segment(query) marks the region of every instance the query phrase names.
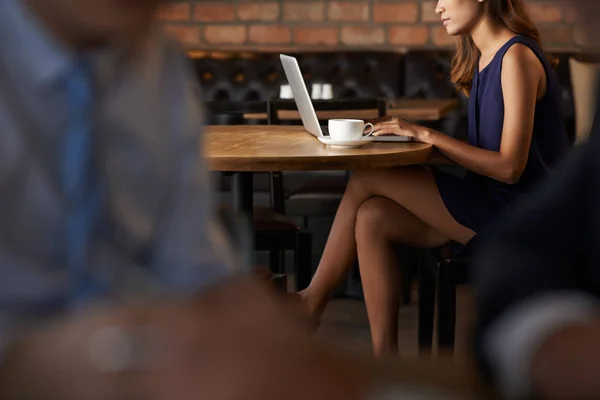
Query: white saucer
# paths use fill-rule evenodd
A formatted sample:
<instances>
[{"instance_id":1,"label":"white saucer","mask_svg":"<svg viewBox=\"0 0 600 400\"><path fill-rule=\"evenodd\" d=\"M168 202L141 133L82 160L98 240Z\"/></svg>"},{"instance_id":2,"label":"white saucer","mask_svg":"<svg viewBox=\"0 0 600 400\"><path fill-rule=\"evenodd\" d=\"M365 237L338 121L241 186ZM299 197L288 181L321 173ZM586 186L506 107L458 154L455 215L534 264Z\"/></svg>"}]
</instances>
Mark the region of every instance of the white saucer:
<instances>
[{"instance_id":1,"label":"white saucer","mask_svg":"<svg viewBox=\"0 0 600 400\"><path fill-rule=\"evenodd\" d=\"M345 149L360 148L360 147L370 143L375 139L371 136L355 140L350 140L336 141L329 137L325 136L319 136L318 139L321 142L334 148L341 148Z\"/></svg>"}]
</instances>

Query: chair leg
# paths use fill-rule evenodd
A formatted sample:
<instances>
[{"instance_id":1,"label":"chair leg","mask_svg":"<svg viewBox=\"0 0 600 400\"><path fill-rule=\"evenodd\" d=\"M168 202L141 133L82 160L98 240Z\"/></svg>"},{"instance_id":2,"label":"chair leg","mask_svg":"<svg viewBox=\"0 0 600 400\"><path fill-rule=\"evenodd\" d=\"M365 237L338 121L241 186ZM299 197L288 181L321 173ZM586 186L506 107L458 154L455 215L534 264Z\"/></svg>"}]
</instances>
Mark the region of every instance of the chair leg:
<instances>
[{"instance_id":1,"label":"chair leg","mask_svg":"<svg viewBox=\"0 0 600 400\"><path fill-rule=\"evenodd\" d=\"M436 283L434 274L424 262L419 262L419 269L418 314L418 342L420 351L430 354L432 349L433 337L433 331L435 307Z\"/></svg>"},{"instance_id":2,"label":"chair leg","mask_svg":"<svg viewBox=\"0 0 600 400\"><path fill-rule=\"evenodd\" d=\"M437 299L438 315L437 323L438 348L446 350L453 350L455 342L456 308L456 267L454 263L445 263L439 265L438 288L438 295Z\"/></svg>"},{"instance_id":3,"label":"chair leg","mask_svg":"<svg viewBox=\"0 0 600 400\"><path fill-rule=\"evenodd\" d=\"M310 232L300 231L297 235L297 241L295 251L295 261L296 277L295 281L296 287L296 292L305 289L309 285L312 278L312 236Z\"/></svg>"}]
</instances>

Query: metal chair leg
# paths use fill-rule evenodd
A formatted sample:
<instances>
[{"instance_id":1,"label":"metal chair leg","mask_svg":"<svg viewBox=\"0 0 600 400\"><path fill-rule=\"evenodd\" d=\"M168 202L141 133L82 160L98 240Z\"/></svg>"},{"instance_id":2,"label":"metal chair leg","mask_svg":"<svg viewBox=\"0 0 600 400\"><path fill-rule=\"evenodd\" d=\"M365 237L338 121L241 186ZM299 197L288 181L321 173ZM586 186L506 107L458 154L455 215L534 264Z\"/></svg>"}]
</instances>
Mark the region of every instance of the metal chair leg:
<instances>
[{"instance_id":1,"label":"metal chair leg","mask_svg":"<svg viewBox=\"0 0 600 400\"><path fill-rule=\"evenodd\" d=\"M420 351L430 354L432 349L433 337L433 327L435 308L436 281L433 273L422 261L419 266L418 317L418 343Z\"/></svg>"},{"instance_id":2,"label":"metal chair leg","mask_svg":"<svg viewBox=\"0 0 600 400\"><path fill-rule=\"evenodd\" d=\"M296 287L297 291L305 289L309 285L312 278L312 236L310 232L300 231L297 235L297 242L295 251Z\"/></svg>"},{"instance_id":3,"label":"metal chair leg","mask_svg":"<svg viewBox=\"0 0 600 400\"><path fill-rule=\"evenodd\" d=\"M456 312L456 265L451 262L449 263L442 263L439 266L437 305L438 311L437 327L438 345L439 349L454 350L455 338Z\"/></svg>"}]
</instances>

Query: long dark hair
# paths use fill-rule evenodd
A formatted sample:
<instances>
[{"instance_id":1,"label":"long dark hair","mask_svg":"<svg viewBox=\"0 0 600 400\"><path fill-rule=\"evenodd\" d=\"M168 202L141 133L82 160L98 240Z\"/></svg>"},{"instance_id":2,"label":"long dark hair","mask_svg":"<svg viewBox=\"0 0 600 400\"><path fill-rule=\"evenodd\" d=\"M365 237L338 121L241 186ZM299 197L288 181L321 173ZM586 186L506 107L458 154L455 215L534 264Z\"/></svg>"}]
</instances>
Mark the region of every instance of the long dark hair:
<instances>
[{"instance_id":1,"label":"long dark hair","mask_svg":"<svg viewBox=\"0 0 600 400\"><path fill-rule=\"evenodd\" d=\"M534 40L541 46L542 44L540 39L539 32L526 12L523 0L486 0L484 4L485 12L492 21L504 26L516 34L528 37ZM457 89L467 95L470 95L473 76L475 72L480 54L470 34L466 34L461 36L458 42L456 53L452 61L451 78ZM557 60L550 58L549 59L554 68L557 64Z\"/></svg>"}]
</instances>

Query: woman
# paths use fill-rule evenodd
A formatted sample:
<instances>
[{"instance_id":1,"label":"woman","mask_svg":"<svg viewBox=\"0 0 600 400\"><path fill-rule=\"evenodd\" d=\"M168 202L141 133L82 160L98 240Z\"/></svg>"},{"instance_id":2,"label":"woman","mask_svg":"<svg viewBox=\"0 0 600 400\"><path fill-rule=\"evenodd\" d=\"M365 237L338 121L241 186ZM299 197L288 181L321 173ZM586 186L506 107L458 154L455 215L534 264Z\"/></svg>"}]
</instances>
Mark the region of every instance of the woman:
<instances>
[{"instance_id":1,"label":"woman","mask_svg":"<svg viewBox=\"0 0 600 400\"><path fill-rule=\"evenodd\" d=\"M374 353L378 356L397 352L397 332L400 291L400 276L392 243L433 248L453 241L465 245L476 235L482 233L508 206L543 180L565 152L568 146L560 105L560 88L551 63L544 56L537 31L527 14L522 0L438 0L436 9L448 34L461 36L452 67L452 79L458 89L469 95L469 142L465 143L430 129L396 119L375 124L375 135L405 135L434 146L447 157L468 170L466 178L462 179L437 171L424 168L410 168L358 171L353 174L338 210L320 263L310 286L299 294L316 324L319 320L330 297L358 256L362 281L371 330Z\"/></svg>"}]
</instances>

